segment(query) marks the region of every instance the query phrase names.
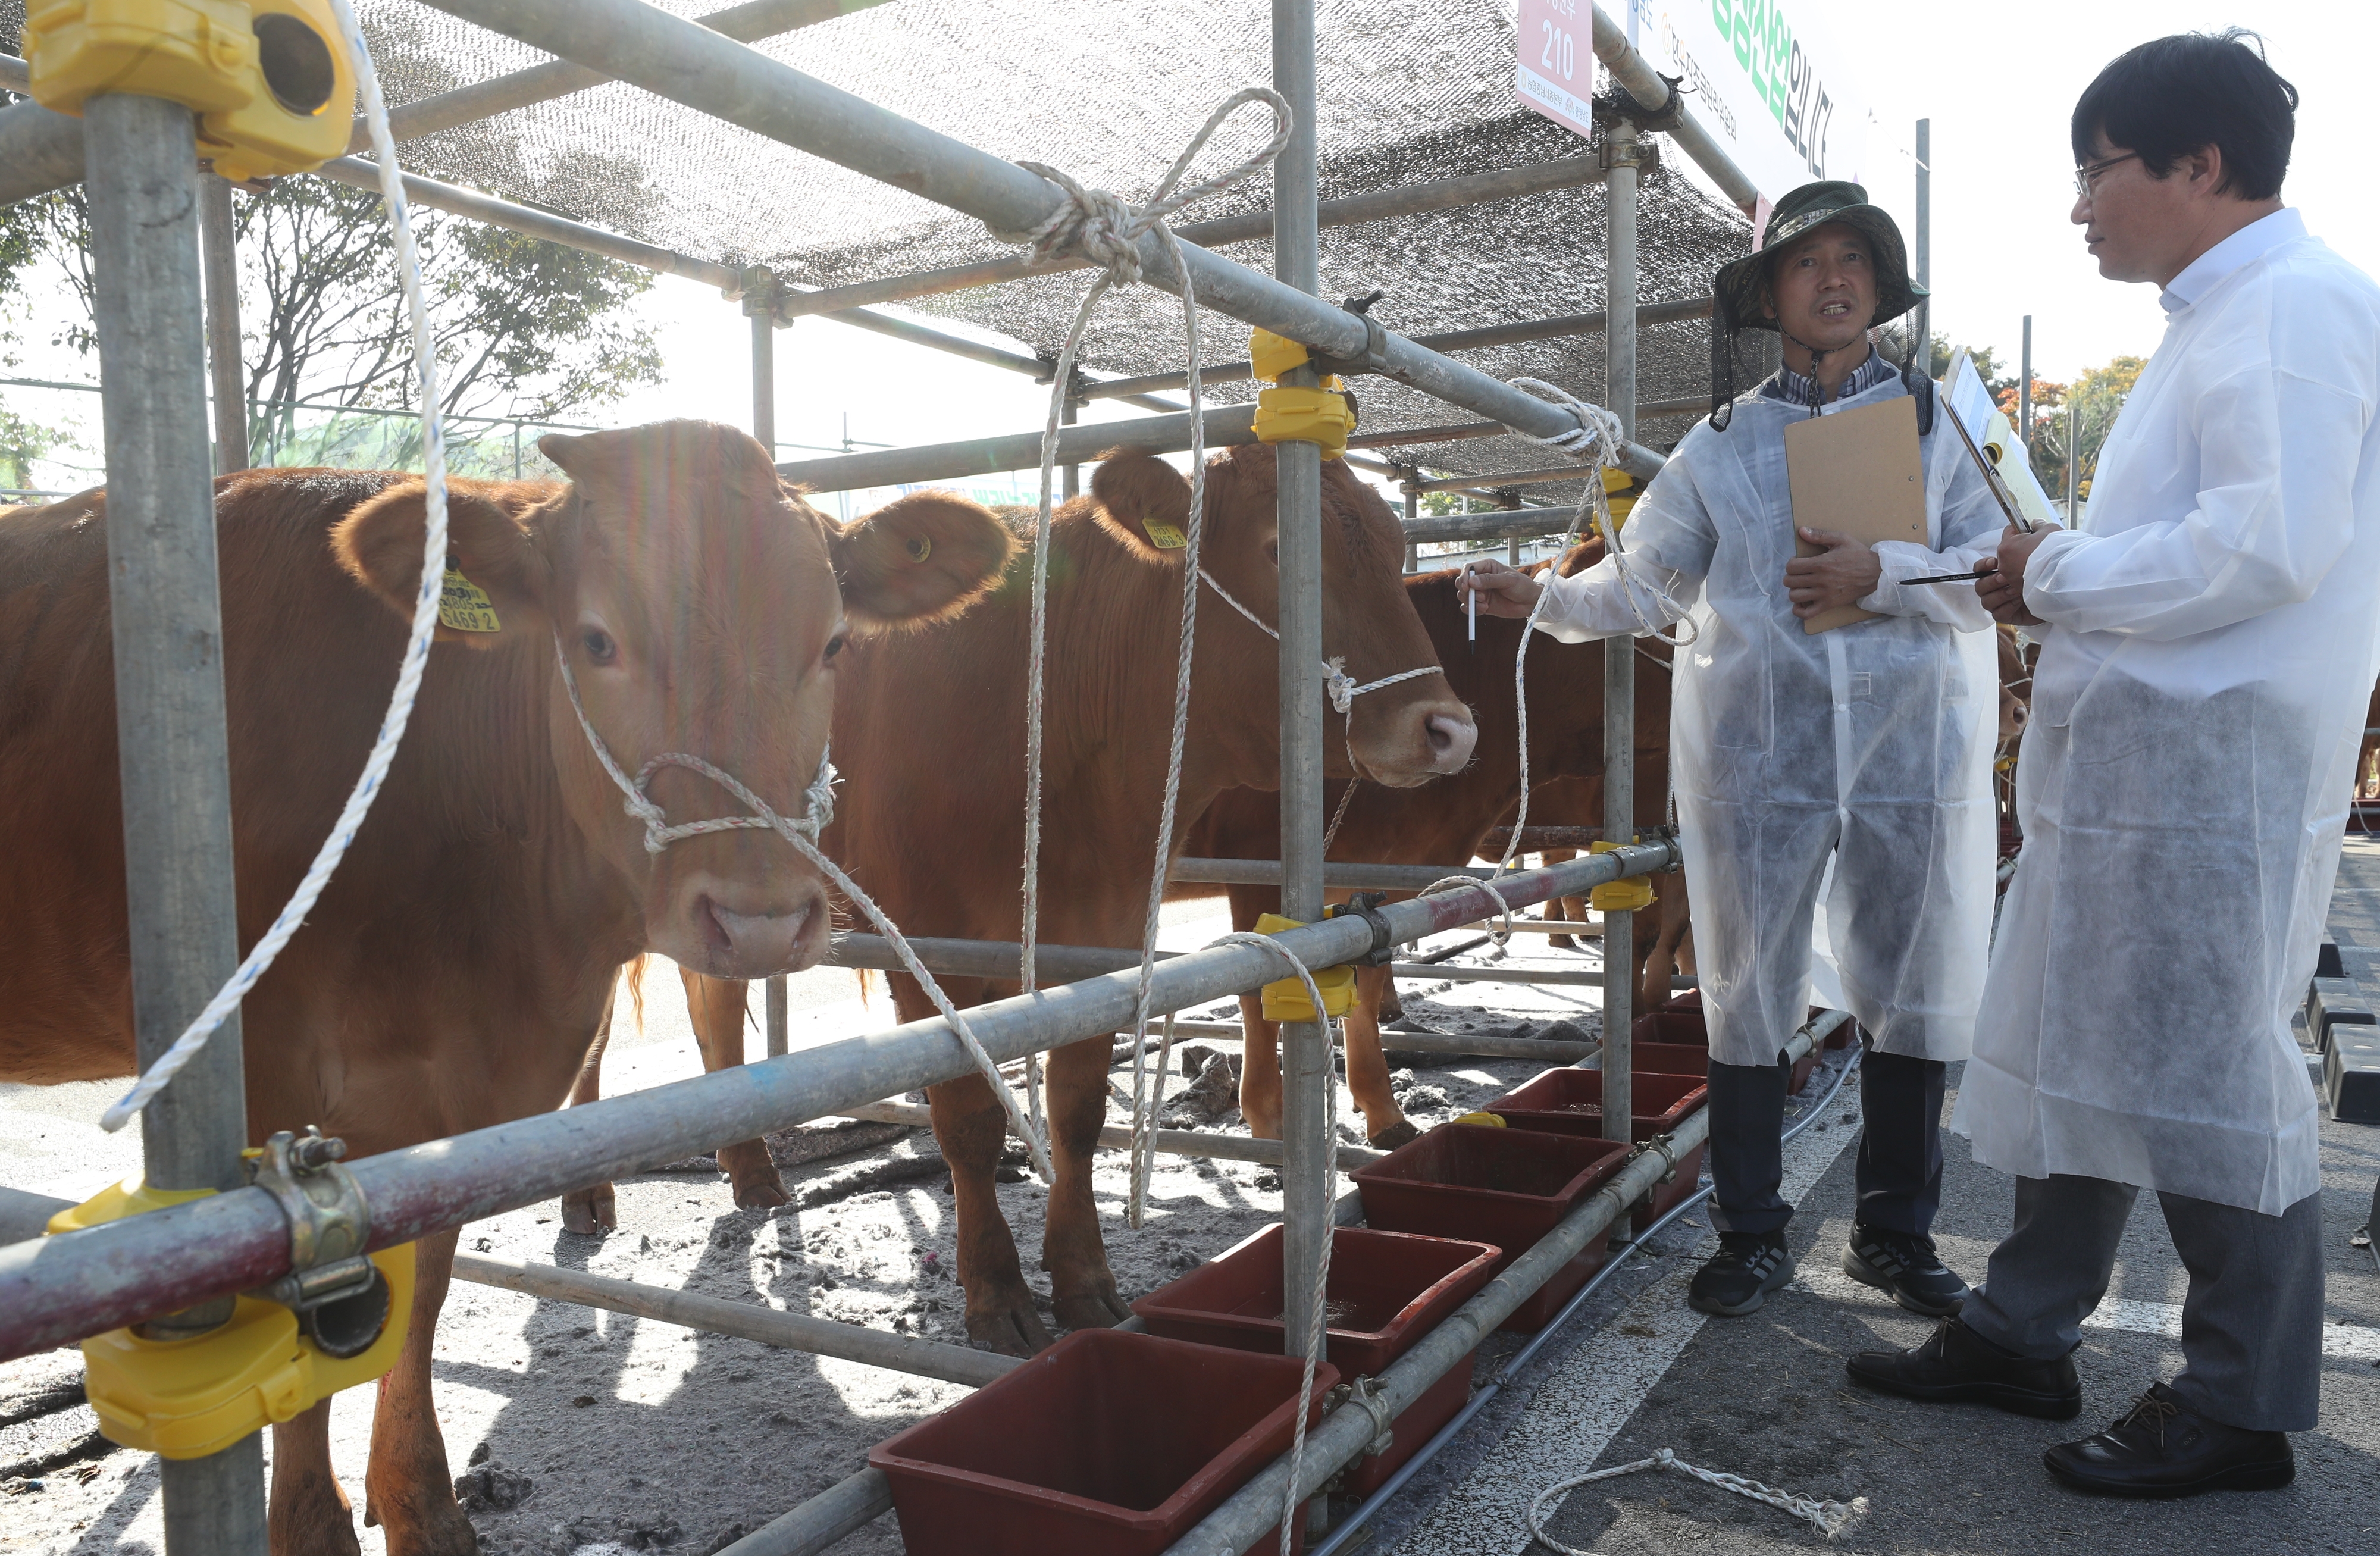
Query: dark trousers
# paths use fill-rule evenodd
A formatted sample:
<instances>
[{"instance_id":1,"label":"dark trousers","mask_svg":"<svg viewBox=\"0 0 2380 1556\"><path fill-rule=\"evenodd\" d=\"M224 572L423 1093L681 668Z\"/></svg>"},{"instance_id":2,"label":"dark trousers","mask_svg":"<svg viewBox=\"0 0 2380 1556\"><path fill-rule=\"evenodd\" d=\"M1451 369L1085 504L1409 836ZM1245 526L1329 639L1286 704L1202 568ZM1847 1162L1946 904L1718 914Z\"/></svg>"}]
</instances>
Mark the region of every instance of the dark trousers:
<instances>
[{"instance_id":1,"label":"dark trousers","mask_svg":"<svg viewBox=\"0 0 2380 1556\"><path fill-rule=\"evenodd\" d=\"M2180 1316L2184 1368L2169 1385L2190 1408L2211 1419L2247 1430L2304 1431L2316 1426L2323 1358L2325 1271L2320 1194L2310 1195L2277 1216L2172 1194L2160 1194L2161 1210L2189 1280ZM2030 1358L2050 1359L2074 1351L2082 1323L2104 1301L2124 1231L2139 1191L2131 1185L2071 1174L2015 1179L2014 1229L1991 1254L1985 1280L1968 1299L1960 1319L1990 1343Z\"/></svg>"},{"instance_id":2,"label":"dark trousers","mask_svg":"<svg viewBox=\"0 0 2380 1556\"><path fill-rule=\"evenodd\" d=\"M1856 1162L1857 1222L1874 1228L1926 1236L1939 1206L1943 1164L1941 1129L1947 1067L1944 1063L1878 1052L1871 1050L1862 1058L1860 1086L1864 1126ZM1712 1063L1708 1069L1710 1131L1707 1156L1713 1179L1712 1223L1717 1230L1761 1234L1783 1229L1793 1213L1780 1193L1782 1170L1780 1133L1789 1072L1785 1065L1732 1065Z\"/></svg>"}]
</instances>

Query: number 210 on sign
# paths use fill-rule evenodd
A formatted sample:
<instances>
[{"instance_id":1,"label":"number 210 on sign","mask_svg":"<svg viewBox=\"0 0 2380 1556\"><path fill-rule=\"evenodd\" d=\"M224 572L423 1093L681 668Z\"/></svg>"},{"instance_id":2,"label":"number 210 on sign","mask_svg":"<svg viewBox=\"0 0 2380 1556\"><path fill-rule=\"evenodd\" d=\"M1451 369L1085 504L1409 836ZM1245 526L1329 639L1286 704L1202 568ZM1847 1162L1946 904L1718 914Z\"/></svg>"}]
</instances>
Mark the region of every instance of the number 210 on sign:
<instances>
[{"instance_id":1,"label":"number 210 on sign","mask_svg":"<svg viewBox=\"0 0 2380 1556\"><path fill-rule=\"evenodd\" d=\"M1593 89L1594 63L1591 46L1582 49L1579 30L1591 23L1591 11L1583 22L1579 0L1519 0L1517 22L1517 93L1523 104L1584 136L1593 137L1590 99Z\"/></svg>"}]
</instances>

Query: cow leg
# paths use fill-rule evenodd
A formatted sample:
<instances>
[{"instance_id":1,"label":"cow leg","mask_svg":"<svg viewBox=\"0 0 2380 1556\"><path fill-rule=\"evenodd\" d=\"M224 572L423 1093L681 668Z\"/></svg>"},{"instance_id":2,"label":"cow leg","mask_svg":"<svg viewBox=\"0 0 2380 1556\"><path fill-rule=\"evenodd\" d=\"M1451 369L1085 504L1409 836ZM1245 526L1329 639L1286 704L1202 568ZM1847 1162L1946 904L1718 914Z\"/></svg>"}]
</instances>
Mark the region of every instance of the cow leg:
<instances>
[{"instance_id":1,"label":"cow leg","mask_svg":"<svg viewBox=\"0 0 2380 1556\"><path fill-rule=\"evenodd\" d=\"M334 1474L329 1445L329 1399L273 1428L268 1529L269 1548L277 1556L344 1556L359 1551L351 1504Z\"/></svg>"},{"instance_id":2,"label":"cow leg","mask_svg":"<svg viewBox=\"0 0 2380 1556\"><path fill-rule=\"evenodd\" d=\"M1131 1317L1106 1259L1091 1183L1099 1131L1105 1123L1111 1048L1103 1038L1056 1049L1045 1056L1048 1124L1055 1180L1049 1196L1042 1268L1050 1273L1054 1313L1059 1323L1070 1329L1110 1327Z\"/></svg>"},{"instance_id":3,"label":"cow leg","mask_svg":"<svg viewBox=\"0 0 2380 1556\"><path fill-rule=\"evenodd\" d=\"M1377 1020L1383 1024L1402 1019L1403 1012L1392 970L1386 966L1378 969L1381 978L1380 991L1377 1008Z\"/></svg>"},{"instance_id":4,"label":"cow leg","mask_svg":"<svg viewBox=\"0 0 2380 1556\"><path fill-rule=\"evenodd\" d=\"M409 1330L395 1366L381 1381L367 1475L367 1521L384 1527L389 1556L476 1556L479 1547L472 1525L454 1499L449 1465L434 1412L431 1389L431 1358L439 1315L449 1286L459 1228L426 1235L415 1244L416 1275Z\"/></svg>"},{"instance_id":5,"label":"cow leg","mask_svg":"<svg viewBox=\"0 0 2380 1556\"><path fill-rule=\"evenodd\" d=\"M965 1320L970 1342L1009 1355L1030 1355L1052 1343L1024 1278L1015 1245L995 1194L996 1172L1008 1137L1004 1111L982 1075L971 1075L928 1088L936 1140L952 1171L959 1278L966 1298Z\"/></svg>"},{"instance_id":6,"label":"cow leg","mask_svg":"<svg viewBox=\"0 0 2380 1556\"><path fill-rule=\"evenodd\" d=\"M1672 996L1670 981L1673 959L1661 956L1660 946L1666 926L1663 921L1659 898L1663 887L1656 885L1656 903L1651 910L1632 914L1632 968L1638 991L1634 1009L1639 1015L1667 1003Z\"/></svg>"},{"instance_id":7,"label":"cow leg","mask_svg":"<svg viewBox=\"0 0 2380 1556\"><path fill-rule=\"evenodd\" d=\"M681 968L691 1019L708 1074L743 1064L748 986L745 980L715 979ZM715 1157L734 1187L735 1204L742 1209L767 1209L790 1203L790 1197L764 1141L751 1140L716 1147Z\"/></svg>"},{"instance_id":8,"label":"cow leg","mask_svg":"<svg viewBox=\"0 0 2380 1556\"><path fill-rule=\"evenodd\" d=\"M1262 1017L1260 994L1249 993L1240 995L1244 1039L1239 1100L1243 1115L1253 1138L1281 1139L1282 1124L1282 1081L1278 1051L1278 1025Z\"/></svg>"},{"instance_id":9,"label":"cow leg","mask_svg":"<svg viewBox=\"0 0 2380 1556\"><path fill-rule=\"evenodd\" d=\"M1356 1104L1365 1118L1367 1141L1377 1149L1392 1149L1418 1137L1419 1130L1405 1118L1391 1091L1379 1028L1378 1003L1389 977L1388 967L1357 967L1355 998L1343 1024L1348 1085Z\"/></svg>"},{"instance_id":10,"label":"cow leg","mask_svg":"<svg viewBox=\"0 0 2380 1556\"><path fill-rule=\"evenodd\" d=\"M566 1192L562 1200L563 1221L567 1232L593 1235L617 1228L613 1185L609 1180ZM601 1098L600 1064L608 1046L617 993L616 984L607 999L600 1024L569 1096L567 1105L577 1106Z\"/></svg>"},{"instance_id":11,"label":"cow leg","mask_svg":"<svg viewBox=\"0 0 2380 1556\"><path fill-rule=\"evenodd\" d=\"M1574 919L1568 910L1570 903L1576 899L1559 898L1547 901L1542 910L1548 919L1584 922L1583 915ZM1542 862L1547 867L1576 857L1575 850L1562 849L1547 849L1540 854ZM1550 948L1573 949L1576 943L1572 937L1566 935L1549 935L1546 942Z\"/></svg>"}]
</instances>

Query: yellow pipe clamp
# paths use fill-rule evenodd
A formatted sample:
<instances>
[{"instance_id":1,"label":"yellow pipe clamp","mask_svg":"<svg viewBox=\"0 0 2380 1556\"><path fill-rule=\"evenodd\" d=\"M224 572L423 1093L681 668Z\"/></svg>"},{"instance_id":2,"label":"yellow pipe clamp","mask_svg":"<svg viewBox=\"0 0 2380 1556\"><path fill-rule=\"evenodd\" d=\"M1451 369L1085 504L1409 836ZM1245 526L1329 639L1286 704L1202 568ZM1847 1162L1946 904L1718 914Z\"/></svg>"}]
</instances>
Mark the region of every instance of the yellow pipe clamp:
<instances>
[{"instance_id":1,"label":"yellow pipe clamp","mask_svg":"<svg viewBox=\"0 0 2380 1556\"><path fill-rule=\"evenodd\" d=\"M1356 414L1342 393L1344 383L1334 376L1325 378L1320 387L1283 386L1277 383L1281 375L1310 361L1310 354L1305 345L1261 329L1251 331L1250 348L1254 377L1274 383L1260 393L1253 428L1261 442L1304 441L1318 444L1326 458L1343 456L1349 435L1356 426Z\"/></svg>"},{"instance_id":2,"label":"yellow pipe clamp","mask_svg":"<svg viewBox=\"0 0 2380 1556\"><path fill-rule=\"evenodd\" d=\"M350 1355L334 1355L290 1307L261 1295L238 1295L227 1319L201 1332L171 1339L141 1333L146 1325L109 1331L81 1342L87 1370L86 1391L103 1435L113 1441L175 1460L210 1456L270 1424L287 1421L335 1392L377 1379L394 1365L405 1343L414 1282L414 1249L409 1244L369 1255L386 1301L377 1333ZM152 1189L136 1176L51 1218L46 1230L53 1234L78 1232L123 1218L207 1197L215 1191ZM380 1298L367 1288L352 1300Z\"/></svg>"},{"instance_id":3,"label":"yellow pipe clamp","mask_svg":"<svg viewBox=\"0 0 2380 1556\"><path fill-rule=\"evenodd\" d=\"M350 137L356 93L353 62L327 0L30 0L22 36L33 98L51 110L79 116L87 99L104 94L147 95L184 104L199 115L198 148L222 176L237 182L312 169L345 152Z\"/></svg>"},{"instance_id":4,"label":"yellow pipe clamp","mask_svg":"<svg viewBox=\"0 0 2380 1556\"><path fill-rule=\"evenodd\" d=\"M1651 906L1656 899L1649 877L1634 876L1599 884L1591 888L1588 900L1591 907L1599 912L1635 911ZM1589 852L1597 854L1614 851L1622 845L1606 841L1597 841L1591 844Z\"/></svg>"},{"instance_id":5,"label":"yellow pipe clamp","mask_svg":"<svg viewBox=\"0 0 2380 1556\"><path fill-rule=\"evenodd\" d=\"M1302 981L1294 976L1263 986L1260 1010L1266 1020L1281 1023L1317 1023L1324 1017L1317 1015ZM1344 1016L1354 1000L1354 966L1351 965L1308 970L1324 1003L1324 1014L1331 1017ZM1302 925L1277 913L1261 914L1255 928L1258 934L1272 935Z\"/></svg>"}]
</instances>

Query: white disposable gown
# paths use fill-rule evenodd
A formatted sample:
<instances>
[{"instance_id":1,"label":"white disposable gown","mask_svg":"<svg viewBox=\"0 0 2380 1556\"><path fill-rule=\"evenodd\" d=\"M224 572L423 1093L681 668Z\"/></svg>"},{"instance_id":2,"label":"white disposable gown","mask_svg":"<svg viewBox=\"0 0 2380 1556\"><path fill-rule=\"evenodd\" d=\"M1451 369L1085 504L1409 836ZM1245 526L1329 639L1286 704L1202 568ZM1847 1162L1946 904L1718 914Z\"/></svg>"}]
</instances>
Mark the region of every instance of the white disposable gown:
<instances>
[{"instance_id":1,"label":"white disposable gown","mask_svg":"<svg viewBox=\"0 0 2380 1556\"><path fill-rule=\"evenodd\" d=\"M2047 622L2017 780L2024 845L2003 909L1981 1024L1954 1119L1982 1161L2018 1175L2084 1174L2277 1214L2319 1187L2316 1103L2289 1017L2305 995L2332 890L2380 627L2380 290L2305 231L2293 210L2234 234L2168 286L2168 330L2108 435L2081 531L2050 537L2028 564L2025 603Z\"/></svg>"},{"instance_id":2,"label":"white disposable gown","mask_svg":"<svg viewBox=\"0 0 2380 1556\"><path fill-rule=\"evenodd\" d=\"M1752 394L1737 399L1726 431L1697 424L1635 505L1623 532L1632 571L1660 583L1699 633L1675 658L1670 760L1713 1060L1730 1064L1771 1064L1807 1014L1815 904L1831 855L1827 925L1850 1009L1887 1052L1949 1061L1967 1055L1990 933L1995 828L1989 780L1998 705L1996 645L1971 585L1901 587L1901 578L1967 570L1995 549L2005 522L1940 407L1924 441L1930 545L1880 544L1883 582L1859 604L1885 615L1812 637L1792 614L1783 572L1796 547L1782 433L1810 408ZM1541 628L1570 641L1645 631L1622 588L1617 558L1572 578L1552 580ZM1832 415L1906 394L1895 378L1824 408ZM1646 611L1657 626L1675 613Z\"/></svg>"}]
</instances>

